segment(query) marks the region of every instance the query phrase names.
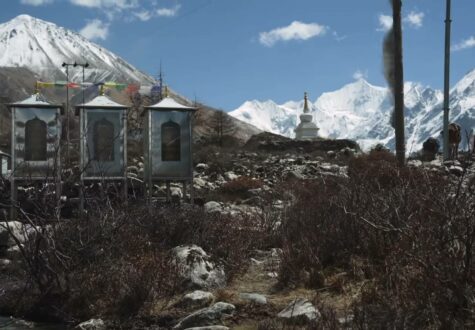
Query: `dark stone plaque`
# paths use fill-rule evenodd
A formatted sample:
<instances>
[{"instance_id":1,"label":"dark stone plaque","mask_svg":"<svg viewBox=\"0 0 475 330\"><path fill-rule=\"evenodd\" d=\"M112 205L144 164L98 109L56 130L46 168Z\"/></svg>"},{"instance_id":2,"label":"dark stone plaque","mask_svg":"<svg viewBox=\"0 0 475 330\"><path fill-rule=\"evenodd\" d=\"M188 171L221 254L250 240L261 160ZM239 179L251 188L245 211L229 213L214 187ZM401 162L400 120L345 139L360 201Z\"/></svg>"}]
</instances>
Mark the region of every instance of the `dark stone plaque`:
<instances>
[{"instance_id":1,"label":"dark stone plaque","mask_svg":"<svg viewBox=\"0 0 475 330\"><path fill-rule=\"evenodd\" d=\"M26 122L25 127L25 161L47 161L47 126L46 122L41 120L37 117Z\"/></svg>"},{"instance_id":2,"label":"dark stone plaque","mask_svg":"<svg viewBox=\"0 0 475 330\"><path fill-rule=\"evenodd\" d=\"M174 122L170 121L162 124L161 131L162 149L161 147L162 155L162 161L181 161L181 144L180 137L181 139L180 125Z\"/></svg>"},{"instance_id":3,"label":"dark stone plaque","mask_svg":"<svg viewBox=\"0 0 475 330\"><path fill-rule=\"evenodd\" d=\"M114 161L114 126L111 122L104 118L94 124L93 138L94 144L94 155L93 159L99 161Z\"/></svg>"}]
</instances>

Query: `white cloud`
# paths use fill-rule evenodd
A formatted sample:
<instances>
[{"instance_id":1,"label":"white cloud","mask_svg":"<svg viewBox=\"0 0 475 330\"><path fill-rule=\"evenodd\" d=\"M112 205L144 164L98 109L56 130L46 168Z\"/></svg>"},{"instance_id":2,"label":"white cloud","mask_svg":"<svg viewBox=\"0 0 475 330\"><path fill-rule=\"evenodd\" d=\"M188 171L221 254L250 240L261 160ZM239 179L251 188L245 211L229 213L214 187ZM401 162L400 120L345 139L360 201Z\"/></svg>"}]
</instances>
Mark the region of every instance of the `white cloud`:
<instances>
[{"instance_id":1,"label":"white cloud","mask_svg":"<svg viewBox=\"0 0 475 330\"><path fill-rule=\"evenodd\" d=\"M142 21L147 21L151 19L152 17L152 13L150 11L144 10L139 12L134 12L134 15Z\"/></svg>"},{"instance_id":2,"label":"white cloud","mask_svg":"<svg viewBox=\"0 0 475 330\"><path fill-rule=\"evenodd\" d=\"M100 39L104 40L107 38L109 30L109 24L105 23L98 19L95 19L90 21L80 30L80 34L82 35L86 38L92 40L96 39Z\"/></svg>"},{"instance_id":3,"label":"white cloud","mask_svg":"<svg viewBox=\"0 0 475 330\"><path fill-rule=\"evenodd\" d=\"M156 14L159 16L171 17L176 16L176 15L181 7L182 6L178 4L174 7L170 8L160 8L156 10Z\"/></svg>"},{"instance_id":4,"label":"white cloud","mask_svg":"<svg viewBox=\"0 0 475 330\"><path fill-rule=\"evenodd\" d=\"M348 37L345 35L342 36L340 35L335 31L333 31L332 34L336 41L337 41L339 42L344 40Z\"/></svg>"},{"instance_id":5,"label":"white cloud","mask_svg":"<svg viewBox=\"0 0 475 330\"><path fill-rule=\"evenodd\" d=\"M39 6L51 3L54 1L52 0L20 0L21 4L36 6Z\"/></svg>"},{"instance_id":6,"label":"white cloud","mask_svg":"<svg viewBox=\"0 0 475 330\"><path fill-rule=\"evenodd\" d=\"M425 15L423 12L412 11L403 18L403 22L407 24L410 27L417 29L423 26L423 22ZM378 16L379 26L376 30L382 32L387 32L392 28L393 24L393 20L392 16L388 15L381 14Z\"/></svg>"},{"instance_id":7,"label":"white cloud","mask_svg":"<svg viewBox=\"0 0 475 330\"><path fill-rule=\"evenodd\" d=\"M379 26L377 29L377 31L386 32L390 30L392 28L393 24L393 20L392 16L381 14L380 14L378 18L379 22Z\"/></svg>"},{"instance_id":8,"label":"white cloud","mask_svg":"<svg viewBox=\"0 0 475 330\"><path fill-rule=\"evenodd\" d=\"M325 34L328 29L326 26L320 25L316 23L310 23L308 24L297 21L294 21L289 25L285 27L277 28L267 32L261 32L259 36L259 40L261 44L269 47L273 46L277 42L281 41L300 40L306 40L317 36L321 36Z\"/></svg>"},{"instance_id":9,"label":"white cloud","mask_svg":"<svg viewBox=\"0 0 475 330\"><path fill-rule=\"evenodd\" d=\"M136 8L139 4L139 0L69 0L74 5L92 8L104 8L125 9Z\"/></svg>"},{"instance_id":10,"label":"white cloud","mask_svg":"<svg viewBox=\"0 0 475 330\"><path fill-rule=\"evenodd\" d=\"M452 51L458 51L475 47L475 36L472 36L468 38L453 46L452 47Z\"/></svg>"},{"instance_id":11,"label":"white cloud","mask_svg":"<svg viewBox=\"0 0 475 330\"><path fill-rule=\"evenodd\" d=\"M412 11L402 20L407 23L412 27L417 29L423 26L423 21L425 14L422 12L418 12Z\"/></svg>"},{"instance_id":12,"label":"white cloud","mask_svg":"<svg viewBox=\"0 0 475 330\"><path fill-rule=\"evenodd\" d=\"M176 5L172 7L159 7L158 1L124 0L69 0L70 3L74 5L94 9L99 9L108 19L110 21L117 19L123 19L130 22L136 19L143 21L147 21L156 17L171 17L176 16L181 7L181 5L174 1Z\"/></svg>"},{"instance_id":13,"label":"white cloud","mask_svg":"<svg viewBox=\"0 0 475 330\"><path fill-rule=\"evenodd\" d=\"M354 80L367 79L368 75L368 74L367 70L363 72L364 71L358 70L353 74L353 78Z\"/></svg>"}]
</instances>

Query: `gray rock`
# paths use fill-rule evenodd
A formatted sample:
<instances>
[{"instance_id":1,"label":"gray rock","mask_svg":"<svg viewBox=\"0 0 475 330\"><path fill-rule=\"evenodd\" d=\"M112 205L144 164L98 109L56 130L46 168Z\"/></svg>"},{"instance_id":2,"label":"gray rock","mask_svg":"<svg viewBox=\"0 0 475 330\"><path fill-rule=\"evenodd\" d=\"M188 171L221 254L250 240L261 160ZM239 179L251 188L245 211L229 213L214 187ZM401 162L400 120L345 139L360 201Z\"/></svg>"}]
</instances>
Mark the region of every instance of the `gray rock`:
<instances>
[{"instance_id":1,"label":"gray rock","mask_svg":"<svg viewBox=\"0 0 475 330\"><path fill-rule=\"evenodd\" d=\"M240 295L240 299L251 302L251 303L264 305L267 304L267 300L265 296L257 293L241 293Z\"/></svg>"},{"instance_id":2,"label":"gray rock","mask_svg":"<svg viewBox=\"0 0 475 330\"><path fill-rule=\"evenodd\" d=\"M200 163L196 165L196 169L198 172L202 172L210 167L208 165L203 163Z\"/></svg>"},{"instance_id":3,"label":"gray rock","mask_svg":"<svg viewBox=\"0 0 475 330\"><path fill-rule=\"evenodd\" d=\"M449 167L449 171L452 175L453 174L457 176L461 176L462 175L464 170L463 169L461 166L454 165Z\"/></svg>"},{"instance_id":4,"label":"gray rock","mask_svg":"<svg viewBox=\"0 0 475 330\"><path fill-rule=\"evenodd\" d=\"M140 169L136 166L128 166L127 168L127 172L129 172L129 174L134 173L134 174L138 174L139 170Z\"/></svg>"},{"instance_id":5,"label":"gray rock","mask_svg":"<svg viewBox=\"0 0 475 330\"><path fill-rule=\"evenodd\" d=\"M215 325L223 319L233 314L235 310L235 306L231 304L222 302L219 302L210 307L199 310L191 314L180 320L178 324L173 329L185 329L189 328Z\"/></svg>"},{"instance_id":6,"label":"gray rock","mask_svg":"<svg viewBox=\"0 0 475 330\"><path fill-rule=\"evenodd\" d=\"M0 270L4 270L8 268L11 264L12 263L11 260L7 259L0 259Z\"/></svg>"},{"instance_id":7,"label":"gray rock","mask_svg":"<svg viewBox=\"0 0 475 330\"><path fill-rule=\"evenodd\" d=\"M223 268L214 264L206 253L201 247L194 245L183 245L174 248L172 251L175 256L175 259L184 284L188 287L200 289L223 288L226 283L226 277Z\"/></svg>"},{"instance_id":8,"label":"gray rock","mask_svg":"<svg viewBox=\"0 0 475 330\"><path fill-rule=\"evenodd\" d=\"M288 323L304 325L317 320L320 316L319 311L315 308L311 302L306 299L302 298L298 298L292 302L283 310L278 314L278 318L279 318Z\"/></svg>"},{"instance_id":9,"label":"gray rock","mask_svg":"<svg viewBox=\"0 0 475 330\"><path fill-rule=\"evenodd\" d=\"M90 320L83 322L79 324L75 327L75 329L80 330L99 330L106 329L106 326L103 320L101 319L90 319Z\"/></svg>"},{"instance_id":10,"label":"gray rock","mask_svg":"<svg viewBox=\"0 0 475 330\"><path fill-rule=\"evenodd\" d=\"M323 171L334 173L338 173L340 170L340 166L339 166L335 164L324 163L320 165L320 169Z\"/></svg>"},{"instance_id":11,"label":"gray rock","mask_svg":"<svg viewBox=\"0 0 475 330\"><path fill-rule=\"evenodd\" d=\"M194 178L193 182L195 187L201 188L206 186L206 181L204 179L200 178Z\"/></svg>"},{"instance_id":12,"label":"gray rock","mask_svg":"<svg viewBox=\"0 0 475 330\"><path fill-rule=\"evenodd\" d=\"M303 174L297 171L288 171L285 176L286 180L297 179L301 180L305 178Z\"/></svg>"},{"instance_id":13,"label":"gray rock","mask_svg":"<svg viewBox=\"0 0 475 330\"><path fill-rule=\"evenodd\" d=\"M6 251L6 256L8 259L15 260L21 259L23 257L21 251L20 246L16 245L9 247Z\"/></svg>"},{"instance_id":14,"label":"gray rock","mask_svg":"<svg viewBox=\"0 0 475 330\"><path fill-rule=\"evenodd\" d=\"M409 160L407 163L408 166L418 167L422 166L422 162L419 160Z\"/></svg>"},{"instance_id":15,"label":"gray rock","mask_svg":"<svg viewBox=\"0 0 475 330\"><path fill-rule=\"evenodd\" d=\"M212 213L219 213L223 211L223 209L220 203L213 201L209 201L211 202L207 202L204 206L205 212Z\"/></svg>"},{"instance_id":16,"label":"gray rock","mask_svg":"<svg viewBox=\"0 0 475 330\"><path fill-rule=\"evenodd\" d=\"M434 166L438 167L442 166L442 163L440 159L436 159L430 162L431 167L432 166Z\"/></svg>"},{"instance_id":17,"label":"gray rock","mask_svg":"<svg viewBox=\"0 0 475 330\"><path fill-rule=\"evenodd\" d=\"M257 196L262 193L262 190L264 189L260 188L256 188L254 189L250 189L249 188L248 193L253 196Z\"/></svg>"},{"instance_id":18,"label":"gray rock","mask_svg":"<svg viewBox=\"0 0 475 330\"><path fill-rule=\"evenodd\" d=\"M346 147L340 150L340 155L342 155L346 157L352 157L356 154L355 153L354 149L348 148L350 147Z\"/></svg>"},{"instance_id":19,"label":"gray rock","mask_svg":"<svg viewBox=\"0 0 475 330\"><path fill-rule=\"evenodd\" d=\"M229 328L225 326L215 325L211 325L213 326L196 327L188 328L184 330L228 330Z\"/></svg>"},{"instance_id":20,"label":"gray rock","mask_svg":"<svg viewBox=\"0 0 475 330\"><path fill-rule=\"evenodd\" d=\"M205 291L197 290L185 295L177 304L177 306L187 308L203 308L208 306L212 303L215 298L213 294L209 292Z\"/></svg>"},{"instance_id":21,"label":"gray rock","mask_svg":"<svg viewBox=\"0 0 475 330\"><path fill-rule=\"evenodd\" d=\"M12 246L16 244L15 238L23 244L26 240L28 235L32 233L32 230L29 230L28 227L17 221L12 221L8 222L0 222L0 246Z\"/></svg>"},{"instance_id":22,"label":"gray rock","mask_svg":"<svg viewBox=\"0 0 475 330\"><path fill-rule=\"evenodd\" d=\"M227 181L231 181L236 179L240 177L233 172L231 171L229 171L224 173L224 177Z\"/></svg>"},{"instance_id":23,"label":"gray rock","mask_svg":"<svg viewBox=\"0 0 475 330\"><path fill-rule=\"evenodd\" d=\"M175 202L179 203L183 196L182 190L178 187L171 187L170 189L171 199L174 203Z\"/></svg>"}]
</instances>

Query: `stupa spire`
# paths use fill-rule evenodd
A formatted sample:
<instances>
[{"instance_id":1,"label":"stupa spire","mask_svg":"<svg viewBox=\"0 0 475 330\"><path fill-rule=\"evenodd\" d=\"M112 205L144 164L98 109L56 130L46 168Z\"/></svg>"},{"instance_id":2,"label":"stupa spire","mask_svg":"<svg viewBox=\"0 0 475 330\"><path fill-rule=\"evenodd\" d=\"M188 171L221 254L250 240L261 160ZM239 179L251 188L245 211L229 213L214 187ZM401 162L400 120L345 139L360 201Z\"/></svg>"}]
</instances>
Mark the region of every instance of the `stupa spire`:
<instances>
[{"instance_id":1,"label":"stupa spire","mask_svg":"<svg viewBox=\"0 0 475 330\"><path fill-rule=\"evenodd\" d=\"M308 93L306 92L304 92L304 108L303 112L305 113L309 113L308 100Z\"/></svg>"},{"instance_id":2,"label":"stupa spire","mask_svg":"<svg viewBox=\"0 0 475 330\"><path fill-rule=\"evenodd\" d=\"M310 112L310 109L308 103L308 94L306 91L304 94L304 107L303 112L300 116L300 122L295 129L296 139L301 140L313 140L318 138L318 128L314 122L313 124L313 116Z\"/></svg>"}]
</instances>

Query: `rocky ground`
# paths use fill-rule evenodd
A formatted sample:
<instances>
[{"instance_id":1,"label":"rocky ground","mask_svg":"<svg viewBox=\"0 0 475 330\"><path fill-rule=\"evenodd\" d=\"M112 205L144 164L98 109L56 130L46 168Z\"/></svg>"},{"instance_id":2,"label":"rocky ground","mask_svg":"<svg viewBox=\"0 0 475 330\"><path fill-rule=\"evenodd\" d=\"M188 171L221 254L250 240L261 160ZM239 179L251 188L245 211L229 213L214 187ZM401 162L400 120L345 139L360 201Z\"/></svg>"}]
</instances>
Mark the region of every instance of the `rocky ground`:
<instances>
[{"instance_id":1,"label":"rocky ground","mask_svg":"<svg viewBox=\"0 0 475 330\"><path fill-rule=\"evenodd\" d=\"M277 248L254 251L243 270L229 281L225 269L198 245L182 245L174 248L171 252L175 257L184 290L172 298L155 301L149 314L126 325L138 328L158 328L157 323L166 328L182 329L274 329L287 327L325 327L326 322L343 328L351 326L352 317L350 305L357 300L366 281L346 283L341 281L345 274L334 273L319 290L296 286L284 288L279 287L278 274L282 251ZM197 203L209 214L222 214L234 217L245 216L267 216L271 213L277 227L279 216L292 201L285 191L286 184L297 184L302 181L330 177L346 178L348 174L348 161L362 153L357 146L348 142L334 143L331 148L312 149L309 145L289 145L284 142L254 142L242 150L224 150L213 148L203 148L197 151L193 185ZM0 271L4 279L22 261L21 246L35 229L18 222L3 222L0 226ZM442 173L452 180L461 182L462 186L475 186L475 167L466 155L461 161L443 162L438 155L434 160L425 162L415 159L408 161L408 165ZM77 329L102 329L106 327L122 327L117 321L105 319L92 319L78 325ZM140 176L143 171L143 161L137 157L129 168L129 179L140 186ZM181 185L172 185L172 202L188 207ZM165 186L157 184L155 196L159 198L165 196ZM8 290L4 281L0 286L3 294ZM328 307L333 313L327 312Z\"/></svg>"}]
</instances>

